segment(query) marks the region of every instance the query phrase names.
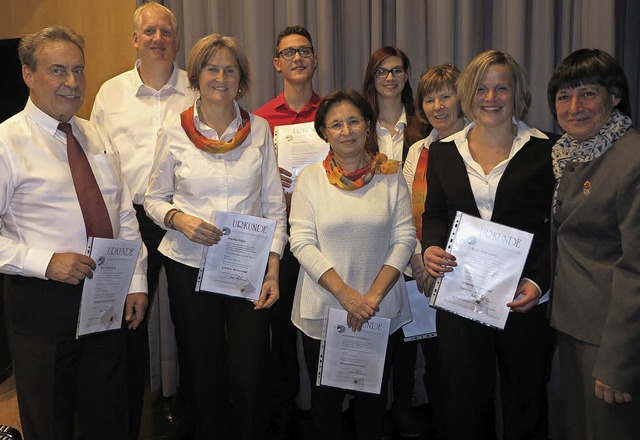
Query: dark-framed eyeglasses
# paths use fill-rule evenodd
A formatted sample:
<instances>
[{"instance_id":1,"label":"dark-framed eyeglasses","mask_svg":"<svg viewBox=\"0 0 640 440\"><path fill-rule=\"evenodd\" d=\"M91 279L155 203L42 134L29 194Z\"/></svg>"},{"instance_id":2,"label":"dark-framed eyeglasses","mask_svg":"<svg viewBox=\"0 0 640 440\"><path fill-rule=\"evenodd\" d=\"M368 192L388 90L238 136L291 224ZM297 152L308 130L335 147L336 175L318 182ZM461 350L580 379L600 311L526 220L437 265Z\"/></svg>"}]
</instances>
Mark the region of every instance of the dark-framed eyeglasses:
<instances>
[{"instance_id":1,"label":"dark-framed eyeglasses","mask_svg":"<svg viewBox=\"0 0 640 440\"><path fill-rule=\"evenodd\" d=\"M288 61L293 59L298 52L302 58L307 58L311 57L314 53L313 47L307 46L302 46L298 48L286 48L278 52L277 55L282 57L283 59Z\"/></svg>"},{"instance_id":2,"label":"dark-framed eyeglasses","mask_svg":"<svg viewBox=\"0 0 640 440\"><path fill-rule=\"evenodd\" d=\"M391 73L393 77L399 77L405 74L406 73L406 69L404 67L400 66L396 66L390 69L383 68L381 67L376 69L374 73L375 77L380 78L385 78L387 77L389 73Z\"/></svg>"}]
</instances>

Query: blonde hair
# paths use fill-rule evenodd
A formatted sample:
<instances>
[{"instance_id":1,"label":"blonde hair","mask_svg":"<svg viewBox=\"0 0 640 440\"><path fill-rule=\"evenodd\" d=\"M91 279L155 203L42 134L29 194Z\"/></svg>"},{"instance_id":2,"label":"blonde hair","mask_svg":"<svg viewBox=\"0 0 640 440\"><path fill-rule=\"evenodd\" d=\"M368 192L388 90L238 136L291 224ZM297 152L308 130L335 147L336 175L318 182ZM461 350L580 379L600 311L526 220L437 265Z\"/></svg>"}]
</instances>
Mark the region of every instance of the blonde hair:
<instances>
[{"instance_id":1,"label":"blonde hair","mask_svg":"<svg viewBox=\"0 0 640 440\"><path fill-rule=\"evenodd\" d=\"M482 53L475 57L463 71L458 79L456 83L456 94L460 100L462 109L467 118L475 121L476 117L473 113L473 100L477 89L487 68L493 65L502 65L507 67L511 72L514 82L514 117L518 120L522 120L526 115L531 103L531 95L526 73L514 59L511 55L503 51L495 50L490 50Z\"/></svg>"},{"instance_id":2,"label":"blonde hair","mask_svg":"<svg viewBox=\"0 0 640 440\"><path fill-rule=\"evenodd\" d=\"M133 29L137 31L141 30L142 22L142 16L144 12L148 11L152 11L161 12L167 14L170 18L171 23L174 33L177 33L178 29L178 25L177 20L175 16L171 10L160 4L156 2L151 2L149 3L144 3L134 11L133 16Z\"/></svg>"}]
</instances>

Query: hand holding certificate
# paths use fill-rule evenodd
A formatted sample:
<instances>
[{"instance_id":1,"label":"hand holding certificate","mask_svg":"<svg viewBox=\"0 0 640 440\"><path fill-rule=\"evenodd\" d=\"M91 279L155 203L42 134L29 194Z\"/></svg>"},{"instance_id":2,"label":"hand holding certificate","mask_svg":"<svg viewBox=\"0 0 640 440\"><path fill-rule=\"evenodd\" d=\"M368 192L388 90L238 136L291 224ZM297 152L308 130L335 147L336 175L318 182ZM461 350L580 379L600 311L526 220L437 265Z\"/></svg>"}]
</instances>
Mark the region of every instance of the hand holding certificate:
<instances>
[{"instance_id":1,"label":"hand holding certificate","mask_svg":"<svg viewBox=\"0 0 640 440\"><path fill-rule=\"evenodd\" d=\"M205 248L196 287L196 291L206 291L244 298L255 301L259 299L267 263L276 225L276 221L259 217L226 212L216 212L214 223L223 233L221 240L216 244Z\"/></svg>"},{"instance_id":2,"label":"hand holding certificate","mask_svg":"<svg viewBox=\"0 0 640 440\"><path fill-rule=\"evenodd\" d=\"M457 266L436 281L431 299L431 305L496 328L503 329L507 319L509 311L507 304L511 302L518 286L533 238L532 234L458 212L454 221L446 250L456 257Z\"/></svg>"},{"instance_id":3,"label":"hand holding certificate","mask_svg":"<svg viewBox=\"0 0 640 440\"><path fill-rule=\"evenodd\" d=\"M95 238L91 237L88 241L87 254L95 261L96 265L92 278L86 278L84 282L76 337L98 332L117 329L121 327L125 301L128 293L141 245L141 242L115 239Z\"/></svg>"},{"instance_id":4,"label":"hand holding certificate","mask_svg":"<svg viewBox=\"0 0 640 440\"><path fill-rule=\"evenodd\" d=\"M365 323L360 332L355 332L347 327L347 312L342 309L330 308L325 323L323 341L321 345L318 370L317 385L326 385L351 390L380 394L384 364L390 328L390 318L374 317Z\"/></svg>"}]
</instances>

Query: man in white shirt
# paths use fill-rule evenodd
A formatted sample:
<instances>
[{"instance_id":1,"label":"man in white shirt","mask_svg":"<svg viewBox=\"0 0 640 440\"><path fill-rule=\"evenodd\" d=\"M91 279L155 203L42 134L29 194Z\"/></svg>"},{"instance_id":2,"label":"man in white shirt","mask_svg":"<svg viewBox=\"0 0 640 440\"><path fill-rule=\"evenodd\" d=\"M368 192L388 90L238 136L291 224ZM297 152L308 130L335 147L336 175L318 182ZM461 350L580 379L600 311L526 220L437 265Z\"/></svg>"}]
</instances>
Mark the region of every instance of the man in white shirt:
<instances>
[{"instance_id":1,"label":"man in white shirt","mask_svg":"<svg viewBox=\"0 0 640 440\"><path fill-rule=\"evenodd\" d=\"M143 240L149 252L148 281L151 302L157 286L163 257L157 250L165 231L153 223L147 216L142 206L152 164L158 131L171 121L178 120L181 112L194 104L195 92L190 89L186 73L174 63L179 46L177 21L173 13L162 5L153 2L143 4L133 13L133 45L137 50L139 57L133 69L104 82L96 97L90 119L103 126L115 141L122 158L122 170L130 188ZM128 334L127 342L129 358L130 408L131 429L129 439L137 439L142 411L148 344L147 319L138 332Z\"/></svg>"},{"instance_id":2,"label":"man in white shirt","mask_svg":"<svg viewBox=\"0 0 640 440\"><path fill-rule=\"evenodd\" d=\"M74 116L83 103L86 86L84 74L84 40L69 27L53 26L22 38L19 47L23 78L31 93L25 109L0 125L0 272L8 274L3 299L12 348L19 409L25 439L61 438L73 440L77 420L80 438L103 439L126 438L128 427L125 351L126 328L75 338L83 280L92 277L97 263L85 255L88 236L134 240L141 240L127 185L120 170L118 153L107 133L97 125ZM147 306L146 251L143 246L138 259L125 305L125 325L133 331L141 324Z\"/></svg>"}]
</instances>

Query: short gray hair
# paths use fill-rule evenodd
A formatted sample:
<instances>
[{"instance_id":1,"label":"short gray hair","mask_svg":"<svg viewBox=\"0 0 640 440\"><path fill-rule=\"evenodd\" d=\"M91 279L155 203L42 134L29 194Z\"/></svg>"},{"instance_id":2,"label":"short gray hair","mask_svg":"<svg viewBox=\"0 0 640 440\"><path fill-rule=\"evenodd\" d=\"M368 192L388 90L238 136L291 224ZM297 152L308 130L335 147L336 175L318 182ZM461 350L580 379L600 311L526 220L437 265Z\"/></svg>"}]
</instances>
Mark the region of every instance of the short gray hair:
<instances>
[{"instance_id":1,"label":"short gray hair","mask_svg":"<svg viewBox=\"0 0 640 440\"><path fill-rule=\"evenodd\" d=\"M22 65L26 65L30 70L35 71L37 67L38 60L35 52L45 43L59 41L67 41L77 46L80 50L84 59L84 38L70 27L61 25L53 25L45 28L37 32L25 35L21 38L18 49L20 61Z\"/></svg>"}]
</instances>

